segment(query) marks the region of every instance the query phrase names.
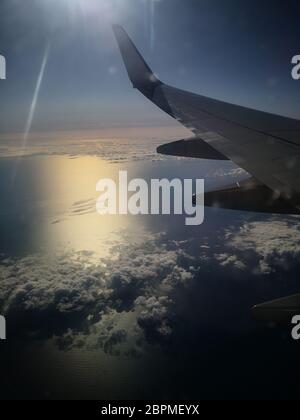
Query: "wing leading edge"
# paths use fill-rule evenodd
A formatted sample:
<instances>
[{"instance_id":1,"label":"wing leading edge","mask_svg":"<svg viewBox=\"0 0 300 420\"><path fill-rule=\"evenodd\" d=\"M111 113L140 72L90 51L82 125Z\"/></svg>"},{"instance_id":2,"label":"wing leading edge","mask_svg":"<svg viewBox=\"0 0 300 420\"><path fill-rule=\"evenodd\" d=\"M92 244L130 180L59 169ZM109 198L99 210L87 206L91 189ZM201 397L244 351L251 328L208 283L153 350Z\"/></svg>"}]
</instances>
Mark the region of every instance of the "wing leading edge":
<instances>
[{"instance_id":1,"label":"wing leading edge","mask_svg":"<svg viewBox=\"0 0 300 420\"><path fill-rule=\"evenodd\" d=\"M278 200L290 202L291 213L300 214L300 121L247 108L227 103L188 92L169 86L161 82L153 73L123 28L118 25L114 25L114 30L127 71L134 88L136 88L156 105L194 133L197 144L191 146L189 138L188 152L186 145L175 144L173 152L171 144L166 146L167 154L180 155L180 146L185 152L182 156L202 157L201 153L207 157L218 156L219 160L229 159L252 175L258 181L272 191L274 202ZM203 148L203 142L207 143L207 148ZM158 151L163 153L164 145ZM268 210L272 211L272 206L268 206Z\"/></svg>"}]
</instances>

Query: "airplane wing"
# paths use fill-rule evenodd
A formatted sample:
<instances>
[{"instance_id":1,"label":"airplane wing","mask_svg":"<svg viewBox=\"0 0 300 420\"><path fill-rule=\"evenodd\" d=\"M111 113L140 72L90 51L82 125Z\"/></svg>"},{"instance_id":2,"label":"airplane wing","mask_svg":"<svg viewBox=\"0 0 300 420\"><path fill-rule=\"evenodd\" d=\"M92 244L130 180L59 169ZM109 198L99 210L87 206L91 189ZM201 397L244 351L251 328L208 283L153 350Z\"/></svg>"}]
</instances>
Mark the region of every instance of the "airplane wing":
<instances>
[{"instance_id":1,"label":"airplane wing","mask_svg":"<svg viewBox=\"0 0 300 420\"><path fill-rule=\"evenodd\" d=\"M164 84L155 76L123 28L118 25L114 25L114 30L127 71L134 88L138 90L156 105L194 133L194 138L160 147L157 152L179 156L183 156L223 160L229 159L253 176L252 189L248 189L249 194L253 193L253 199L256 200L259 192L261 201L264 196L268 197L269 203L265 205L250 206L252 211L269 211L296 214L300 214L300 121L247 108L184 91ZM218 206L235 209L239 209L239 192L245 197L245 190L238 187L229 186L225 201L216 197ZM230 205L230 195L235 191L235 204Z\"/></svg>"},{"instance_id":2,"label":"airplane wing","mask_svg":"<svg viewBox=\"0 0 300 420\"><path fill-rule=\"evenodd\" d=\"M254 319L260 322L280 324L289 324L294 316L299 316L300 302L300 294L283 298L257 305L252 308L252 312Z\"/></svg>"}]
</instances>

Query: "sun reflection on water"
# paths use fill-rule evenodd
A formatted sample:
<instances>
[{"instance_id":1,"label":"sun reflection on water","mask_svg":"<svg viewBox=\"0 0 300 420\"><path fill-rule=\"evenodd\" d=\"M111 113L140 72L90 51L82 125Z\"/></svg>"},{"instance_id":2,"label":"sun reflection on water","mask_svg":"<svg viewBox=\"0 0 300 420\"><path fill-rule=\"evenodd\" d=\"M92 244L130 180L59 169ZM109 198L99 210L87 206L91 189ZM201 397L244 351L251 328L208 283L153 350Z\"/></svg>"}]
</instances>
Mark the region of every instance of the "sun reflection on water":
<instances>
[{"instance_id":1,"label":"sun reflection on water","mask_svg":"<svg viewBox=\"0 0 300 420\"><path fill-rule=\"evenodd\" d=\"M64 248L72 249L76 252L83 251L98 259L109 256L110 246L118 241L118 231L129 228L130 220L125 216L100 216L96 210L96 201L99 193L96 192L96 185L100 178L108 178L117 179L120 165L114 165L100 159L92 157L80 157L75 159L62 157L46 158L35 159L37 166L35 170L37 176L38 200L43 202L45 213L43 231L44 249L53 250Z\"/></svg>"}]
</instances>

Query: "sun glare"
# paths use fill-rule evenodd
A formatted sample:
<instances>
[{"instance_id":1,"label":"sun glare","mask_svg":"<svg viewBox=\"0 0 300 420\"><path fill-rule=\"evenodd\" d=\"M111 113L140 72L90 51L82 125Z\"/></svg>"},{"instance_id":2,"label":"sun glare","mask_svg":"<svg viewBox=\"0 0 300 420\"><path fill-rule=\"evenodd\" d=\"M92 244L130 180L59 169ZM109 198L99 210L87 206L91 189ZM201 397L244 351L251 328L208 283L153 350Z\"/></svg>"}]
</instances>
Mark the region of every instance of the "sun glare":
<instances>
[{"instance_id":1,"label":"sun glare","mask_svg":"<svg viewBox=\"0 0 300 420\"><path fill-rule=\"evenodd\" d=\"M74 17L75 16L83 16L87 18L90 17L112 18L113 14L113 10L116 3L114 0L63 0L67 6L69 14Z\"/></svg>"}]
</instances>

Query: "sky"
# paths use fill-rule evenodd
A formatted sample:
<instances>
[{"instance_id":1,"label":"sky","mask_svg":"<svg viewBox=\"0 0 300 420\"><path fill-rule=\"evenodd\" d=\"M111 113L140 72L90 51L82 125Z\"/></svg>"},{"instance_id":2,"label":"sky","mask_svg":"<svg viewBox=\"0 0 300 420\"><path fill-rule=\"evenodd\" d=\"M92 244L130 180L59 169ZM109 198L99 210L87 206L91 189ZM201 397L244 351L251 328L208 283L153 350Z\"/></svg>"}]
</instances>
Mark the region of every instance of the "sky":
<instances>
[{"instance_id":1,"label":"sky","mask_svg":"<svg viewBox=\"0 0 300 420\"><path fill-rule=\"evenodd\" d=\"M26 0L2 0L0 7L0 52L7 60L7 81L0 81L0 133L33 132L38 131L50 132L68 130L90 130L103 128L152 127L166 126L174 124L170 118L157 109L138 93L131 89L111 28L112 23L122 23L150 65L164 82L185 89L219 99L300 119L299 102L300 83L291 79L291 58L300 52L299 39L300 31L298 20L300 6L297 1L288 0L283 7L282 1L270 1L220 0Z\"/></svg>"}]
</instances>

